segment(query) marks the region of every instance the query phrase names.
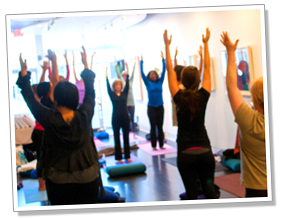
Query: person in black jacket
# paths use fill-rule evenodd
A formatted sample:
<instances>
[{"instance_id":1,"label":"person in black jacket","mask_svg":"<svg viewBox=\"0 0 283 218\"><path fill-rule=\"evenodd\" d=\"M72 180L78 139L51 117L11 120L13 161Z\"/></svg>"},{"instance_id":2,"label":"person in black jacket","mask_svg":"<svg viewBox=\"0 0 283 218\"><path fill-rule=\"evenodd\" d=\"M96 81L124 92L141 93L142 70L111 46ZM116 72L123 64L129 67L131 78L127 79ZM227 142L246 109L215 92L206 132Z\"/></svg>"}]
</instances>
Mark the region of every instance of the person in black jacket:
<instances>
[{"instance_id":1,"label":"person in black jacket","mask_svg":"<svg viewBox=\"0 0 283 218\"><path fill-rule=\"evenodd\" d=\"M106 71L106 76L107 88L108 94L112 102L113 107L112 118L112 125L114 134L115 152L115 160L118 160L118 163L122 163L122 158L120 138L120 129L121 127L123 131L124 151L124 158L127 162L131 162L130 156L129 137L130 126L130 122L127 109L127 99L129 88L129 77L127 73L127 75L125 88L122 91L122 81L120 80L116 80L113 82L112 89L111 88L108 77L107 68Z\"/></svg>"},{"instance_id":2,"label":"person in black jacket","mask_svg":"<svg viewBox=\"0 0 283 218\"><path fill-rule=\"evenodd\" d=\"M83 46L82 61L85 67L81 74L85 84L85 97L82 105L77 110L78 102L78 91L75 85L67 81L59 82L56 56L53 52L49 50L48 58L52 61L52 75L55 79L54 98L56 109L51 109L44 106L35 99L30 84L30 72L27 71L27 65L20 55L21 70L17 83L26 102L31 112L37 121L41 124L44 129L43 144L44 155L41 157L44 171L42 176L46 182L46 186L47 192L51 205L90 204L97 202L98 190L101 183L99 176L99 171L98 155L94 143L91 122L94 112L95 101L94 82L95 74L88 69L86 58L86 52Z\"/></svg>"}]
</instances>

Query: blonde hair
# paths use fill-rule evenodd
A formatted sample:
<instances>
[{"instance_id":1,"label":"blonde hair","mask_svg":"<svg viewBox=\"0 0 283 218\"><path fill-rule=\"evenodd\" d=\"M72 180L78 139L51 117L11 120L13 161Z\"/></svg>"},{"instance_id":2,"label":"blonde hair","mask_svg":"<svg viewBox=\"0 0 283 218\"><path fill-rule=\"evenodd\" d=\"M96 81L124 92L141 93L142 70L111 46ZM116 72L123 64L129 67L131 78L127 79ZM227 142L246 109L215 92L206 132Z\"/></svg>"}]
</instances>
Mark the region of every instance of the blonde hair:
<instances>
[{"instance_id":1,"label":"blonde hair","mask_svg":"<svg viewBox=\"0 0 283 218\"><path fill-rule=\"evenodd\" d=\"M253 100L255 104L257 104L262 108L264 109L264 102L263 85L263 77L258 78L256 81L253 82L253 83L250 89L250 90L252 97Z\"/></svg>"},{"instance_id":2,"label":"blonde hair","mask_svg":"<svg viewBox=\"0 0 283 218\"><path fill-rule=\"evenodd\" d=\"M114 90L116 84L119 83L121 84L121 89L123 89L123 84L121 80L119 79L115 79L113 83L112 84L112 89Z\"/></svg>"}]
</instances>

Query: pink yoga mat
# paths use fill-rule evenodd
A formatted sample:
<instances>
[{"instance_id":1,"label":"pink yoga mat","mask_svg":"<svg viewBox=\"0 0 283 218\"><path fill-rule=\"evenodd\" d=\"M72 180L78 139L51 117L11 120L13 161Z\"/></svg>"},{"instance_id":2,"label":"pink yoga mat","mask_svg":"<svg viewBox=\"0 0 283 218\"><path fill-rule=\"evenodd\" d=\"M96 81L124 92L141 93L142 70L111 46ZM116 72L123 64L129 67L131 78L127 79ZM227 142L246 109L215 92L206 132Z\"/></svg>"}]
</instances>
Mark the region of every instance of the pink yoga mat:
<instances>
[{"instance_id":1,"label":"pink yoga mat","mask_svg":"<svg viewBox=\"0 0 283 218\"><path fill-rule=\"evenodd\" d=\"M104 158L106 161L106 166L110 166L121 165L120 163L117 163L116 159L115 161L115 156L113 155L109 156L107 156ZM142 163L147 167L153 166L152 165L148 163L143 160L132 154L130 154L130 159L131 157L132 162L129 163ZM127 160L122 159L123 163L121 164L129 164L125 161Z\"/></svg>"},{"instance_id":2,"label":"pink yoga mat","mask_svg":"<svg viewBox=\"0 0 283 218\"><path fill-rule=\"evenodd\" d=\"M150 142L146 142L148 143L144 143L138 144L139 149L140 149L152 155L152 156L161 155L172 153L176 153L177 151L177 149L170 146L166 144L165 143L163 147L167 149L161 149L159 148L159 144L157 141L157 149L159 150L155 151L153 150Z\"/></svg>"},{"instance_id":3,"label":"pink yoga mat","mask_svg":"<svg viewBox=\"0 0 283 218\"><path fill-rule=\"evenodd\" d=\"M136 135L136 139L135 140L134 136L132 132L129 134L129 143L131 143L138 142L136 143L141 142L143 142L148 141L146 139L140 136ZM123 144L123 134L120 134L120 140ZM114 138L114 135L112 135L110 136Z\"/></svg>"},{"instance_id":4,"label":"pink yoga mat","mask_svg":"<svg viewBox=\"0 0 283 218\"><path fill-rule=\"evenodd\" d=\"M106 146L103 142L96 138L95 137L94 142L96 147L102 147Z\"/></svg>"}]
</instances>

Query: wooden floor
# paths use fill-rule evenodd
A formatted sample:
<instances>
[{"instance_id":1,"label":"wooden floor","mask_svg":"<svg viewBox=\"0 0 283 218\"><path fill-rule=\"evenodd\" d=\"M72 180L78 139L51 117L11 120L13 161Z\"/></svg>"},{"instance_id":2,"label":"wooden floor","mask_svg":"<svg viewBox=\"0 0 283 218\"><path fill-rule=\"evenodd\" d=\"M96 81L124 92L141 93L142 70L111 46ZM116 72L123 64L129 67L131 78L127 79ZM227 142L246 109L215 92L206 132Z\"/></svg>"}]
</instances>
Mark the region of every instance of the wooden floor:
<instances>
[{"instance_id":1,"label":"wooden floor","mask_svg":"<svg viewBox=\"0 0 283 218\"><path fill-rule=\"evenodd\" d=\"M179 195L185 191L181 178L178 171L177 167L167 163L160 159L165 158L176 157L176 153L156 156L152 156L138 148L137 150L131 150L131 155L134 155L152 166L147 167L145 174L115 178L108 178L108 175L102 167L101 170L102 180L104 186L111 186L115 188L115 192L119 192L121 197L125 198L125 202L141 202L164 201L180 201ZM26 203L24 192L24 187L18 191L18 207L39 206L44 206L49 205L47 201L28 203ZM220 189L220 198L237 198L239 197ZM102 141L108 146L113 146L115 142L111 139ZM214 176L222 176L230 172L224 171L222 172L216 172ZM167 144L173 147L176 147L176 143L171 141L167 141ZM139 132L139 135L144 137L144 133Z\"/></svg>"}]
</instances>

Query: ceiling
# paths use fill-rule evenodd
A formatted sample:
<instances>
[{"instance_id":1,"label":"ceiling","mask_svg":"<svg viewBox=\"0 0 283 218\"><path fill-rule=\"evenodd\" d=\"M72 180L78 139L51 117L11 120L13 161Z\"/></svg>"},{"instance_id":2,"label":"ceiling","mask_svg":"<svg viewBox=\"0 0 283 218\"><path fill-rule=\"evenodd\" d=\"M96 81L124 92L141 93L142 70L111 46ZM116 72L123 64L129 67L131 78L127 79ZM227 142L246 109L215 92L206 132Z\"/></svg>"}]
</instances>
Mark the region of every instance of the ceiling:
<instances>
[{"instance_id":1,"label":"ceiling","mask_svg":"<svg viewBox=\"0 0 283 218\"><path fill-rule=\"evenodd\" d=\"M140 22L146 18L146 14L128 14L126 15L111 15L89 16L80 16L58 17L25 17L21 16L20 18L14 17L10 19L11 29L12 34L16 30L20 30L23 34L28 33L39 35L44 34L50 34L74 32L81 32L102 30L111 29L122 29L127 28L136 24Z\"/></svg>"}]
</instances>

